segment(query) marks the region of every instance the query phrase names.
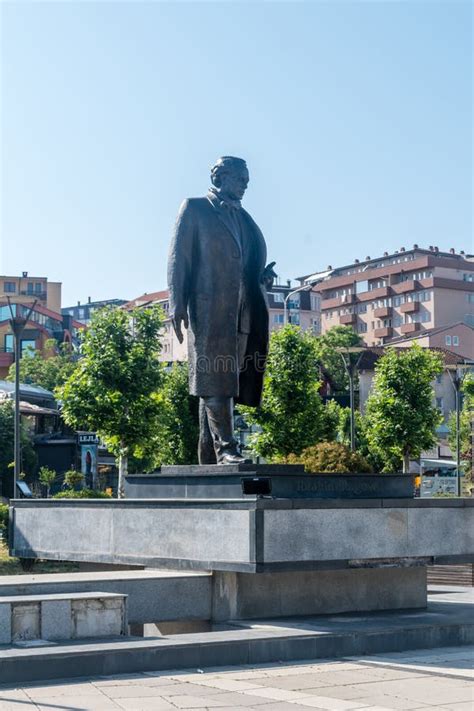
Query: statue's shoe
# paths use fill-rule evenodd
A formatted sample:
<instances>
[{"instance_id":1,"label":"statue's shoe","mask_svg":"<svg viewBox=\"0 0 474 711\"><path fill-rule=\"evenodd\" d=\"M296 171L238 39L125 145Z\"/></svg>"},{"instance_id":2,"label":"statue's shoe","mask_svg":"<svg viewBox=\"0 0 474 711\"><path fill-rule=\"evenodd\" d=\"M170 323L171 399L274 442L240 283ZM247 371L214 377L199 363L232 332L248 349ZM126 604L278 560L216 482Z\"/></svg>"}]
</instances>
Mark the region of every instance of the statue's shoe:
<instances>
[{"instance_id":1,"label":"statue's shoe","mask_svg":"<svg viewBox=\"0 0 474 711\"><path fill-rule=\"evenodd\" d=\"M238 464L247 462L248 460L246 459L240 454L236 452L232 453L229 452L222 455L219 459L218 463L223 465L230 464Z\"/></svg>"}]
</instances>

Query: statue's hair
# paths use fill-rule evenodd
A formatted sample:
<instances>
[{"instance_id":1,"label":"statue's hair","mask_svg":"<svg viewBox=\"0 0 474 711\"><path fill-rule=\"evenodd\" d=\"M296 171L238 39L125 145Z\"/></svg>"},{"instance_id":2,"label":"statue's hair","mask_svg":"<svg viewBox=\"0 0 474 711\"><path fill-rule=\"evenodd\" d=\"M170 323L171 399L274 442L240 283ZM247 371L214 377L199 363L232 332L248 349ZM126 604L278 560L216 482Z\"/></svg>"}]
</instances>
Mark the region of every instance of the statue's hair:
<instances>
[{"instance_id":1,"label":"statue's hair","mask_svg":"<svg viewBox=\"0 0 474 711\"><path fill-rule=\"evenodd\" d=\"M246 161L240 158L231 156L223 156L219 158L211 169L211 180L213 184L216 188L220 187L221 180L220 179L222 175L234 166L246 167Z\"/></svg>"}]
</instances>

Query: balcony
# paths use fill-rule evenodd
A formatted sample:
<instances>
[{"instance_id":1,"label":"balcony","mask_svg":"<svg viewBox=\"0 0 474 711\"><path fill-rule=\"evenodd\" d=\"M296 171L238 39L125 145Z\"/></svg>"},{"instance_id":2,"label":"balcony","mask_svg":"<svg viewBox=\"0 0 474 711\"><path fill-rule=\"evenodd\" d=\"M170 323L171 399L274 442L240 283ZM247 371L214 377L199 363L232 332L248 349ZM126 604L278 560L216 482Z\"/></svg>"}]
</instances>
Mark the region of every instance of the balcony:
<instances>
[{"instance_id":1,"label":"balcony","mask_svg":"<svg viewBox=\"0 0 474 711\"><path fill-rule=\"evenodd\" d=\"M400 312L403 313L414 313L418 311L419 309L419 302L409 302L402 304L400 307Z\"/></svg>"},{"instance_id":2,"label":"balcony","mask_svg":"<svg viewBox=\"0 0 474 711\"><path fill-rule=\"evenodd\" d=\"M341 325L350 325L356 323L357 318L355 314L348 314L344 315L341 315L339 320Z\"/></svg>"},{"instance_id":3,"label":"balcony","mask_svg":"<svg viewBox=\"0 0 474 711\"><path fill-rule=\"evenodd\" d=\"M409 281L404 281L397 284L392 285L392 289L395 294L402 294L413 291L419 289L421 285L418 280L407 280Z\"/></svg>"},{"instance_id":4,"label":"balcony","mask_svg":"<svg viewBox=\"0 0 474 711\"><path fill-rule=\"evenodd\" d=\"M406 335L410 335L420 330L420 324L418 323L412 323L408 324L403 324L400 328L400 330L401 334Z\"/></svg>"},{"instance_id":5,"label":"balcony","mask_svg":"<svg viewBox=\"0 0 474 711\"><path fill-rule=\"evenodd\" d=\"M365 301L371 301L375 299L381 298L385 298L391 295L392 291L392 287L386 286L374 289L358 294L358 301L362 302Z\"/></svg>"},{"instance_id":6,"label":"balcony","mask_svg":"<svg viewBox=\"0 0 474 711\"><path fill-rule=\"evenodd\" d=\"M377 338L387 338L391 337L392 333L392 328L390 327L384 327L380 328L374 329L374 337Z\"/></svg>"},{"instance_id":7,"label":"balcony","mask_svg":"<svg viewBox=\"0 0 474 711\"><path fill-rule=\"evenodd\" d=\"M377 318L386 318L391 317L392 313L392 307L379 307L381 308L376 308L374 311L374 317Z\"/></svg>"}]
</instances>

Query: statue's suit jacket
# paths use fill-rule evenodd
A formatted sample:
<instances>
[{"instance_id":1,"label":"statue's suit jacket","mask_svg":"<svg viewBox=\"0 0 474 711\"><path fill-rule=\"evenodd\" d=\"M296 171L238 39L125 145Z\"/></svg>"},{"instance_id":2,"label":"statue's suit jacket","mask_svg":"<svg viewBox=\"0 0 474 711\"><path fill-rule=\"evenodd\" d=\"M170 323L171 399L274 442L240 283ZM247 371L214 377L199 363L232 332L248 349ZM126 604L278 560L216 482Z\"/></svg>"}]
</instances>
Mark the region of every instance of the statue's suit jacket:
<instances>
[{"instance_id":1,"label":"statue's suit jacket","mask_svg":"<svg viewBox=\"0 0 474 711\"><path fill-rule=\"evenodd\" d=\"M268 345L268 309L265 288L262 279L266 261L266 245L261 231L247 212L241 208L238 212L240 235L234 233L222 210L218 210L218 201L212 197L186 199L180 207L170 251L168 266L168 282L170 294L170 315L187 310L189 317L188 346L190 393L199 396L228 396L243 404L257 406L260 402L264 368ZM239 369L239 341L247 342L243 368ZM243 340L238 335L243 333L247 335Z\"/></svg>"}]
</instances>

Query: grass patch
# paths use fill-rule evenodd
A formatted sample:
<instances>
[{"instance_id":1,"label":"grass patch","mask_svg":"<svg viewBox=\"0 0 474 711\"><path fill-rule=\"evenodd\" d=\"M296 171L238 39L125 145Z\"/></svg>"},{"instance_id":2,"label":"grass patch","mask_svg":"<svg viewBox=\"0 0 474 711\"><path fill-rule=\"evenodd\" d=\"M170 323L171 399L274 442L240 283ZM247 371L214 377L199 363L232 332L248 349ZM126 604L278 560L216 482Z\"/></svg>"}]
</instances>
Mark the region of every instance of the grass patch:
<instances>
[{"instance_id":1,"label":"grass patch","mask_svg":"<svg viewBox=\"0 0 474 711\"><path fill-rule=\"evenodd\" d=\"M60 573L77 571L79 567L78 564L70 562L52 561L39 560L35 562L31 570L24 570L19 559L9 556L8 548L5 542L0 539L0 576L7 575L35 574L48 573Z\"/></svg>"}]
</instances>

